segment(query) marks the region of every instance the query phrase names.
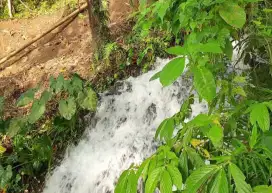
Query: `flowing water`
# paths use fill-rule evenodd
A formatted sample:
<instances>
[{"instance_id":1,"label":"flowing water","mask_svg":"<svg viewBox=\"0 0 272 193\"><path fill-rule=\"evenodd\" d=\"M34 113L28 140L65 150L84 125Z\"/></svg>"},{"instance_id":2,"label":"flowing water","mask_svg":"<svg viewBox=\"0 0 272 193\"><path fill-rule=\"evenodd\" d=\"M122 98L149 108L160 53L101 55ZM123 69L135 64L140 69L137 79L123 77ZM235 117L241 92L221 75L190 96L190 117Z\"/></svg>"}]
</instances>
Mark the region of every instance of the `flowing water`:
<instances>
[{"instance_id":1,"label":"flowing water","mask_svg":"<svg viewBox=\"0 0 272 193\"><path fill-rule=\"evenodd\" d=\"M154 140L154 135L157 127L164 119L173 115L178 111L183 101L187 97L188 93L191 88L191 80L180 79L171 86L163 88L157 79L149 83L149 79L167 63L167 60L162 60L158 59L155 65L155 70L151 71L136 78L130 78L125 81L117 83L113 90L101 94L101 100L96 115L91 120L80 143L75 147L71 147L67 152L65 157L60 166L57 167L47 181L44 193L112 193L114 189L114 185L122 171L126 169L133 163L139 163L154 152L158 144ZM196 103L192 107L193 110L192 117L207 109L205 105Z\"/></svg>"}]
</instances>

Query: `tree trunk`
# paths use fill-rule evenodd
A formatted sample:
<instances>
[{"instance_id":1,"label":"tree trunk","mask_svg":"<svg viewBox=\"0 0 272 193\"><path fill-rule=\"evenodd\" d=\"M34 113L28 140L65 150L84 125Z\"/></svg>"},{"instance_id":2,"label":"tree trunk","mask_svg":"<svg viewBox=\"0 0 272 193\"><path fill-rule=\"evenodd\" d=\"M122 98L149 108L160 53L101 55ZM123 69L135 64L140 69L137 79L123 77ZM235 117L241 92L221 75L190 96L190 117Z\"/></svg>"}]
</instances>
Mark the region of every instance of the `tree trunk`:
<instances>
[{"instance_id":1,"label":"tree trunk","mask_svg":"<svg viewBox=\"0 0 272 193\"><path fill-rule=\"evenodd\" d=\"M92 35L92 38L95 39L96 39L98 35L97 32L97 24L96 19L94 13L94 5L93 0L86 0L87 2L88 7L87 10L88 8L89 23Z\"/></svg>"},{"instance_id":2,"label":"tree trunk","mask_svg":"<svg viewBox=\"0 0 272 193\"><path fill-rule=\"evenodd\" d=\"M7 1L8 5L9 15L11 19L13 17L12 10L12 0L9 0Z\"/></svg>"}]
</instances>

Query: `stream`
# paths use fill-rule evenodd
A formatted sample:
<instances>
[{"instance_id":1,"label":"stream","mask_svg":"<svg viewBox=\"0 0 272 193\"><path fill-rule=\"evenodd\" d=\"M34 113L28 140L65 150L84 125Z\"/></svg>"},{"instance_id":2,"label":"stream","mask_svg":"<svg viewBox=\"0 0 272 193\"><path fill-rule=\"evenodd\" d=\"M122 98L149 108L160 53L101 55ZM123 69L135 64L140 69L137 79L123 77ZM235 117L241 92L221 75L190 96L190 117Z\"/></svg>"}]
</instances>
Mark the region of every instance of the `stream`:
<instances>
[{"instance_id":1,"label":"stream","mask_svg":"<svg viewBox=\"0 0 272 193\"><path fill-rule=\"evenodd\" d=\"M112 90L100 94L101 99L96 113L94 117L90 118L90 122L81 140L77 146L68 148L65 157L59 166L54 169L51 175L47 179L44 193L113 193L115 185L118 179L119 175L133 163L139 164L146 158L156 151L158 144L154 139L155 132L159 124L166 118L170 117L178 111L183 101L188 95L188 93L192 86L191 81L180 78L171 86L163 88L158 79L151 82L148 80L166 64L169 60L157 59L154 70L150 71L135 78L130 78L124 81L117 82ZM206 110L206 104L200 104L196 102L192 107L192 117Z\"/></svg>"}]
</instances>

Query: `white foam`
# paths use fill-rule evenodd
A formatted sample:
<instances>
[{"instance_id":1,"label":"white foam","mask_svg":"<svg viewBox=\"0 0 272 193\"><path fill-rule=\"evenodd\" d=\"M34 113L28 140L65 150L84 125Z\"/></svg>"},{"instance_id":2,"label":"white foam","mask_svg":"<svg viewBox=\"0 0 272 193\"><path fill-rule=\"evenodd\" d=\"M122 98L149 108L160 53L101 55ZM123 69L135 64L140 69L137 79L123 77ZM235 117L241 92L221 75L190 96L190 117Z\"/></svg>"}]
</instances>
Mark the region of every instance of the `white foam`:
<instances>
[{"instance_id":1,"label":"white foam","mask_svg":"<svg viewBox=\"0 0 272 193\"><path fill-rule=\"evenodd\" d=\"M46 187L43 193L109 193L114 191L114 184L122 171L126 169L133 163L139 163L144 159L152 154L156 149L156 143L154 140L154 135L157 127L164 119L173 115L179 110L182 102L187 96L191 86L190 80L179 80L169 87L163 88L158 80L149 82L150 78L166 64L168 60L164 60L158 59L156 63L156 70L151 71L136 78L130 78L121 84L125 85L114 94L106 93L101 94L101 101L96 114L89 126L86 129L85 135L81 141L76 147L70 148L60 166L56 168L46 182ZM193 115L196 115L205 109L205 105L199 104L193 105Z\"/></svg>"}]
</instances>

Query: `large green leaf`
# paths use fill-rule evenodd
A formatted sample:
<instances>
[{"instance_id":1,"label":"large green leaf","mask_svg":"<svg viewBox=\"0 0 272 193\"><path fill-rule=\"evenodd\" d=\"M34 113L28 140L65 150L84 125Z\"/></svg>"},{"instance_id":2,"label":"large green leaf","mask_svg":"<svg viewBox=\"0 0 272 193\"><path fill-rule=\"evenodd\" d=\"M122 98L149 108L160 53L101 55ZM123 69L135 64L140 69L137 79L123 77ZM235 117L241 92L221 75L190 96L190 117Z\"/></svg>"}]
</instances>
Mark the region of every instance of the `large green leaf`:
<instances>
[{"instance_id":1,"label":"large green leaf","mask_svg":"<svg viewBox=\"0 0 272 193\"><path fill-rule=\"evenodd\" d=\"M200 44L199 47L199 51L203 52L212 53L221 53L223 52L221 48L219 43L217 42L211 42L204 44Z\"/></svg>"},{"instance_id":2,"label":"large green leaf","mask_svg":"<svg viewBox=\"0 0 272 193\"><path fill-rule=\"evenodd\" d=\"M168 171L172 179L173 184L177 187L178 190L181 190L182 186L182 176L178 169L178 168L175 167L171 165L168 165L167 167L167 171Z\"/></svg>"},{"instance_id":3,"label":"large green leaf","mask_svg":"<svg viewBox=\"0 0 272 193\"><path fill-rule=\"evenodd\" d=\"M194 166L194 167L199 168L204 166L205 164L201 157L193 148L187 147L186 150L186 152L190 161L191 161Z\"/></svg>"},{"instance_id":4,"label":"large green leaf","mask_svg":"<svg viewBox=\"0 0 272 193\"><path fill-rule=\"evenodd\" d=\"M61 100L59 103L59 111L62 117L63 117L68 120L72 120L71 119L75 113L76 111L76 105L75 101L73 97L71 97L66 100Z\"/></svg>"},{"instance_id":5,"label":"large green leaf","mask_svg":"<svg viewBox=\"0 0 272 193\"><path fill-rule=\"evenodd\" d=\"M160 183L160 192L163 193L172 193L172 186L173 186L170 174L169 173L167 170L164 170L162 173Z\"/></svg>"},{"instance_id":6,"label":"large green leaf","mask_svg":"<svg viewBox=\"0 0 272 193\"><path fill-rule=\"evenodd\" d=\"M212 126L206 134L208 138L212 141L213 145L218 148L219 147L221 147L223 142L223 128L220 127L216 125L215 125L213 126Z\"/></svg>"},{"instance_id":7,"label":"large green leaf","mask_svg":"<svg viewBox=\"0 0 272 193\"><path fill-rule=\"evenodd\" d=\"M0 189L6 189L7 186L12 177L12 166L10 165L7 166L5 170L1 164L0 166Z\"/></svg>"},{"instance_id":8,"label":"large green leaf","mask_svg":"<svg viewBox=\"0 0 272 193\"><path fill-rule=\"evenodd\" d=\"M164 139L163 138L167 141L171 139L173 134L174 128L174 122L173 118L168 118L170 119L165 119L160 125L157 130L155 135L155 139L157 139L158 136L160 136L160 140Z\"/></svg>"},{"instance_id":9,"label":"large green leaf","mask_svg":"<svg viewBox=\"0 0 272 193\"><path fill-rule=\"evenodd\" d=\"M33 89L31 89L27 91L21 95L17 101L16 105L19 107L24 106L30 103L34 100L35 90Z\"/></svg>"},{"instance_id":10,"label":"large green leaf","mask_svg":"<svg viewBox=\"0 0 272 193\"><path fill-rule=\"evenodd\" d=\"M252 192L257 193L271 193L272 191L272 186L262 185L258 186L257 186L253 188L254 191Z\"/></svg>"},{"instance_id":11,"label":"large green leaf","mask_svg":"<svg viewBox=\"0 0 272 193\"><path fill-rule=\"evenodd\" d=\"M230 2L226 2L219 11L220 16L230 25L236 28L242 28L244 25L246 21L246 15L245 10L238 5L238 4Z\"/></svg>"},{"instance_id":12,"label":"large green leaf","mask_svg":"<svg viewBox=\"0 0 272 193\"><path fill-rule=\"evenodd\" d=\"M56 80L55 88L55 92L57 93L61 92L64 87L65 79L64 81L64 77L62 74L58 76Z\"/></svg>"},{"instance_id":13,"label":"large green leaf","mask_svg":"<svg viewBox=\"0 0 272 193\"><path fill-rule=\"evenodd\" d=\"M216 177L213 182L212 186L209 192L210 193L229 193L229 186L225 171L224 171L223 167L218 173Z\"/></svg>"},{"instance_id":14,"label":"large green leaf","mask_svg":"<svg viewBox=\"0 0 272 193\"><path fill-rule=\"evenodd\" d=\"M180 156L179 163L182 174L184 180L186 180L189 174L188 158L188 156L186 152L187 151L183 151Z\"/></svg>"},{"instance_id":15,"label":"large green leaf","mask_svg":"<svg viewBox=\"0 0 272 193\"><path fill-rule=\"evenodd\" d=\"M216 95L216 86L215 81L213 75L208 69L203 66L201 67L197 67L193 69L194 77L194 85L197 91L200 96L209 102L213 100Z\"/></svg>"},{"instance_id":16,"label":"large green leaf","mask_svg":"<svg viewBox=\"0 0 272 193\"><path fill-rule=\"evenodd\" d=\"M189 177L186 182L186 186L185 193L196 193L203 184L210 178L215 174L218 169L218 166L214 165L209 165L202 167L194 171Z\"/></svg>"},{"instance_id":17,"label":"large green leaf","mask_svg":"<svg viewBox=\"0 0 272 193\"><path fill-rule=\"evenodd\" d=\"M252 150L257 142L258 134L258 132L257 127L258 126L254 125L252 131L252 135L251 133L249 144L251 148Z\"/></svg>"},{"instance_id":18,"label":"large green leaf","mask_svg":"<svg viewBox=\"0 0 272 193\"><path fill-rule=\"evenodd\" d=\"M148 178L145 185L145 193L154 193L155 190L157 186L161 173L163 170L163 168L161 167L154 169L148 177Z\"/></svg>"},{"instance_id":19,"label":"large green leaf","mask_svg":"<svg viewBox=\"0 0 272 193\"><path fill-rule=\"evenodd\" d=\"M86 88L84 92L80 92L78 96L78 102L80 106L84 109L86 109L92 111L96 111L97 105L97 101L98 101L96 93L90 88Z\"/></svg>"},{"instance_id":20,"label":"large green leaf","mask_svg":"<svg viewBox=\"0 0 272 193\"><path fill-rule=\"evenodd\" d=\"M119 178L119 179L115 188L114 193L126 193L127 183L128 178L129 174L129 171L127 170L123 172Z\"/></svg>"},{"instance_id":21,"label":"large green leaf","mask_svg":"<svg viewBox=\"0 0 272 193\"><path fill-rule=\"evenodd\" d=\"M163 86L167 86L171 84L183 73L185 66L185 58L183 57L179 57L172 60L164 67L160 73L160 81Z\"/></svg>"},{"instance_id":22,"label":"large green leaf","mask_svg":"<svg viewBox=\"0 0 272 193\"><path fill-rule=\"evenodd\" d=\"M229 166L229 169L234 180L236 188L236 191L239 193L251 193L252 191L251 187L250 185L246 183L245 179L246 179L244 175L240 169L234 164L231 163Z\"/></svg>"},{"instance_id":23,"label":"large green leaf","mask_svg":"<svg viewBox=\"0 0 272 193\"><path fill-rule=\"evenodd\" d=\"M45 111L45 101L41 100L34 100L31 110L30 115L29 114L28 119L29 123L33 124L40 119L43 115Z\"/></svg>"},{"instance_id":24,"label":"large green leaf","mask_svg":"<svg viewBox=\"0 0 272 193\"><path fill-rule=\"evenodd\" d=\"M137 186L138 180L137 175L133 172L135 171L130 171L130 173L128 177L128 179L126 193L137 193Z\"/></svg>"},{"instance_id":25,"label":"large green leaf","mask_svg":"<svg viewBox=\"0 0 272 193\"><path fill-rule=\"evenodd\" d=\"M10 137L14 137L21 129L24 125L25 121L25 119L19 118L15 118L11 120L7 131L7 135Z\"/></svg>"},{"instance_id":26,"label":"large green leaf","mask_svg":"<svg viewBox=\"0 0 272 193\"><path fill-rule=\"evenodd\" d=\"M183 56L187 54L187 52L185 48L186 47L176 46L175 47L171 47L166 50L166 52L170 54L180 56L178 55L183 55Z\"/></svg>"},{"instance_id":27,"label":"large green leaf","mask_svg":"<svg viewBox=\"0 0 272 193\"><path fill-rule=\"evenodd\" d=\"M258 103L253 105L252 108L250 115L250 121L252 125L255 125L257 122L259 126L263 131L268 131L270 126L270 117L269 112L266 105L262 103Z\"/></svg>"},{"instance_id":28,"label":"large green leaf","mask_svg":"<svg viewBox=\"0 0 272 193\"><path fill-rule=\"evenodd\" d=\"M157 3L157 11L159 18L160 16L160 18L162 22L166 14L167 10L169 7L171 1L169 0L163 0L158 2Z\"/></svg>"}]
</instances>

